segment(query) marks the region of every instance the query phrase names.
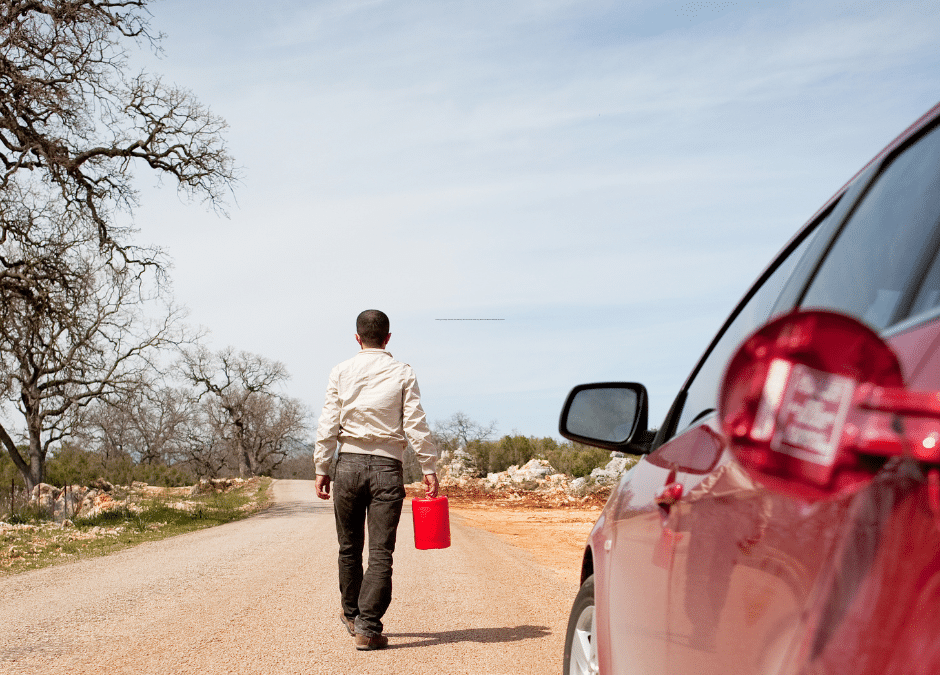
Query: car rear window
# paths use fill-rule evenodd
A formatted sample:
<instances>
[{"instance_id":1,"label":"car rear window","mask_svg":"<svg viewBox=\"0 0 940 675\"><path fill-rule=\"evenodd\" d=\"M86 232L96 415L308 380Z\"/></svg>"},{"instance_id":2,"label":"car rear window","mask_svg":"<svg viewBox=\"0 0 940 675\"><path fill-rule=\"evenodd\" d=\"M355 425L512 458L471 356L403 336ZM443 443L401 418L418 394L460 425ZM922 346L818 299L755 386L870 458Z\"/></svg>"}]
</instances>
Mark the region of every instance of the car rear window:
<instances>
[{"instance_id":1,"label":"car rear window","mask_svg":"<svg viewBox=\"0 0 940 675\"><path fill-rule=\"evenodd\" d=\"M838 237L801 303L805 307L833 309L858 317L880 331L909 316L912 311L923 311L940 302L940 268L931 270L937 251L938 222L940 218L940 126L922 137L894 160L880 176L862 200ZM928 287L915 301L915 293L923 281L932 280L933 292Z\"/></svg>"}]
</instances>

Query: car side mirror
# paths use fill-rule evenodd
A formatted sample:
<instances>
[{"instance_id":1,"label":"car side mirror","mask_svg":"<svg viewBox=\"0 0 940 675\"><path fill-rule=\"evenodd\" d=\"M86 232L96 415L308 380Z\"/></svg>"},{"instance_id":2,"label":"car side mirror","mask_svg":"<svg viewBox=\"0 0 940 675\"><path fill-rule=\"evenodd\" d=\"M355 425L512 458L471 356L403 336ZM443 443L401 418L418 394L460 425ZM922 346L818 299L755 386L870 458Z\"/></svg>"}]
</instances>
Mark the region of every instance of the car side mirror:
<instances>
[{"instance_id":1,"label":"car side mirror","mask_svg":"<svg viewBox=\"0 0 940 675\"><path fill-rule=\"evenodd\" d=\"M923 462L940 464L940 446L937 442L936 421L940 416L940 392L911 392L904 387L900 363L890 347L873 331L851 317L827 311L799 311L774 320L744 341L729 363L720 392L718 407L720 422L734 456L755 479L770 489L810 501L857 491L871 480L887 457L906 455Z\"/></svg>"},{"instance_id":2,"label":"car side mirror","mask_svg":"<svg viewBox=\"0 0 940 675\"><path fill-rule=\"evenodd\" d=\"M570 393L563 406L559 422L559 431L565 438L577 442L613 450L648 452L644 447L636 445L636 441L645 442L648 423L648 402L646 388L640 383L615 382L577 385Z\"/></svg>"}]
</instances>

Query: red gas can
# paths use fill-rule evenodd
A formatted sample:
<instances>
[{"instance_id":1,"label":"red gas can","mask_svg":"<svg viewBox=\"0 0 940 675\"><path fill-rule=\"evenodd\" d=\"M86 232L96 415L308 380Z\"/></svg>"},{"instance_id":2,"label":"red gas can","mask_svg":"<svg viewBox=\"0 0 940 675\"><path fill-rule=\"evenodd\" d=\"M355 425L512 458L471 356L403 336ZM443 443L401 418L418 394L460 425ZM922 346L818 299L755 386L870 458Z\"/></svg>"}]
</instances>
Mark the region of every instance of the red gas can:
<instances>
[{"instance_id":1,"label":"red gas can","mask_svg":"<svg viewBox=\"0 0 940 675\"><path fill-rule=\"evenodd\" d=\"M446 495L429 499L412 499L412 508L414 527L415 545L416 549L427 549L446 548L450 546L450 536L448 500Z\"/></svg>"}]
</instances>

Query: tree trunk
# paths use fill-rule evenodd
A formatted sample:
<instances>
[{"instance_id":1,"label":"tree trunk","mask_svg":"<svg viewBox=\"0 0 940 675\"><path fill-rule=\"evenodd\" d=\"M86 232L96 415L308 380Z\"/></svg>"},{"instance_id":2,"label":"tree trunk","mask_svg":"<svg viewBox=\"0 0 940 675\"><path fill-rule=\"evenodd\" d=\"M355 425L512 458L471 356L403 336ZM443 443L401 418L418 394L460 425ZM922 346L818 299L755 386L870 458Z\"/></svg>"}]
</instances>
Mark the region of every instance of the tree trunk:
<instances>
[{"instance_id":1,"label":"tree trunk","mask_svg":"<svg viewBox=\"0 0 940 675\"><path fill-rule=\"evenodd\" d=\"M34 472L32 460L28 462L23 457L4 427L0 424L0 442L6 449L14 464L20 472L24 479L28 491L31 492L34 486L41 482L44 467L44 463L41 462L38 468L38 472Z\"/></svg>"},{"instance_id":2,"label":"tree trunk","mask_svg":"<svg viewBox=\"0 0 940 675\"><path fill-rule=\"evenodd\" d=\"M27 489L31 495L34 487L42 483L44 479L44 458L35 456L30 456L30 470L28 475L24 475L24 479L27 485Z\"/></svg>"},{"instance_id":3,"label":"tree trunk","mask_svg":"<svg viewBox=\"0 0 940 675\"><path fill-rule=\"evenodd\" d=\"M24 475L24 479L27 484L27 489L31 492L33 488L43 482L44 478L45 462L45 453L42 446L41 431L41 424L32 421L28 424L29 432L29 473Z\"/></svg>"},{"instance_id":4,"label":"tree trunk","mask_svg":"<svg viewBox=\"0 0 940 675\"><path fill-rule=\"evenodd\" d=\"M244 478L250 477L251 473L250 459L248 449L243 439L240 438L238 442L239 473L239 477Z\"/></svg>"}]
</instances>

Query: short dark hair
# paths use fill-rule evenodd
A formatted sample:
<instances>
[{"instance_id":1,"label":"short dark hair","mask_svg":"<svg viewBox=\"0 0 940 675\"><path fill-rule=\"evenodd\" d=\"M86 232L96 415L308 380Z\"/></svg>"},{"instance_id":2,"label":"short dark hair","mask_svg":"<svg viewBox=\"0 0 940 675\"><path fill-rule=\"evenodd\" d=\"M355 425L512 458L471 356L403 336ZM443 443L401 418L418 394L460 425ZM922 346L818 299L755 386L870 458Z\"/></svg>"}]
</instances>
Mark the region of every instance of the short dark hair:
<instances>
[{"instance_id":1,"label":"short dark hair","mask_svg":"<svg viewBox=\"0 0 940 675\"><path fill-rule=\"evenodd\" d=\"M372 309L361 312L358 316L356 322L356 329L358 334L365 346L376 348L377 347L382 347L385 340L389 333L389 319L387 315L379 310Z\"/></svg>"}]
</instances>

